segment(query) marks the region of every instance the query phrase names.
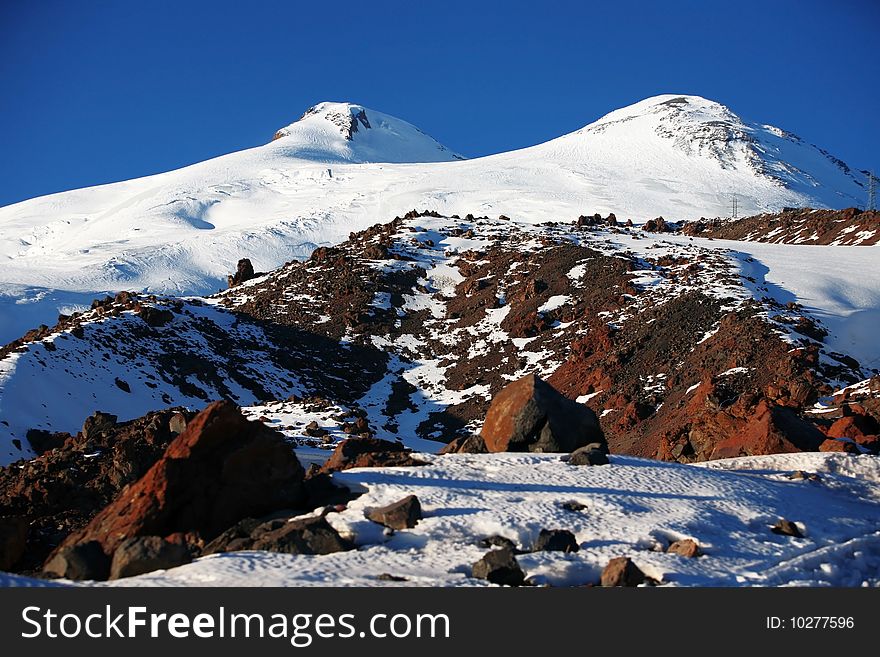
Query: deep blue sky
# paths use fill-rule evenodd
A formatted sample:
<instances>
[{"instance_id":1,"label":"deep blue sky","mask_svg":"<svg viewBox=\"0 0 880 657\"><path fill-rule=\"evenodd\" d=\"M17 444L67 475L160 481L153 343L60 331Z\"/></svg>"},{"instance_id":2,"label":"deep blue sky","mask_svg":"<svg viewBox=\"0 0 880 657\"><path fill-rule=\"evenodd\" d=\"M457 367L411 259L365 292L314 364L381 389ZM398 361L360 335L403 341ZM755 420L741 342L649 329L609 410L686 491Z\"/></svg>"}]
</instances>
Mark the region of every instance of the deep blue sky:
<instances>
[{"instance_id":1,"label":"deep blue sky","mask_svg":"<svg viewBox=\"0 0 880 657\"><path fill-rule=\"evenodd\" d=\"M879 167L877 34L880 21L878 0L710 1L498 2L445 2L212 0L203 2L152 0L0 0L0 205L51 192L155 173L266 142L277 128L294 120L309 106L321 100L350 100L408 120L458 152L474 156L535 144L576 129L611 110L662 92L697 94L719 100L747 118L778 124L825 148L858 168Z\"/></svg>"}]
</instances>

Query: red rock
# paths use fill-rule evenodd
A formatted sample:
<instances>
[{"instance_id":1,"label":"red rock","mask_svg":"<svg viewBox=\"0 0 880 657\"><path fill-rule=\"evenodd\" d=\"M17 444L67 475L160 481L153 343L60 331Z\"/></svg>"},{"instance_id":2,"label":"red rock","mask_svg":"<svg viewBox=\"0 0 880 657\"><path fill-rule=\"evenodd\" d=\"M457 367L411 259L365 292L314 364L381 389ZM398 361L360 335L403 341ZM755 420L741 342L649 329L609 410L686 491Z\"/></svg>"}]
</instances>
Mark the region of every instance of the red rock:
<instances>
[{"instance_id":1,"label":"red rock","mask_svg":"<svg viewBox=\"0 0 880 657\"><path fill-rule=\"evenodd\" d=\"M821 443L818 448L820 452L841 452L858 454L860 451L854 442L839 440L833 438L829 438Z\"/></svg>"},{"instance_id":2,"label":"red rock","mask_svg":"<svg viewBox=\"0 0 880 657\"><path fill-rule=\"evenodd\" d=\"M877 433L877 423L872 417L861 414L855 414L842 417L835 421L827 431L827 435L832 438L849 438L853 440L865 439L866 437Z\"/></svg>"},{"instance_id":3,"label":"red rock","mask_svg":"<svg viewBox=\"0 0 880 657\"><path fill-rule=\"evenodd\" d=\"M628 587L637 586L645 581L645 574L627 557L617 557L611 559L604 569L601 575L601 585L604 587L616 587L623 586Z\"/></svg>"},{"instance_id":4,"label":"red rock","mask_svg":"<svg viewBox=\"0 0 880 657\"><path fill-rule=\"evenodd\" d=\"M224 401L213 403L195 417L181 434L172 440L165 453L141 479L127 488L83 529L71 535L62 543L62 547L90 541L98 541L108 555L126 538L150 535L163 536L178 532L196 532L208 540L244 517L257 516L279 508L295 508L304 501L303 470L296 457L281 435L259 423L248 421L234 404Z\"/></svg>"},{"instance_id":5,"label":"red rock","mask_svg":"<svg viewBox=\"0 0 880 657\"><path fill-rule=\"evenodd\" d=\"M675 554L688 558L693 558L700 556L701 552L698 544L693 539L684 539L675 541L668 547L667 552Z\"/></svg>"},{"instance_id":6,"label":"red rock","mask_svg":"<svg viewBox=\"0 0 880 657\"><path fill-rule=\"evenodd\" d=\"M582 446L592 443L598 443L608 449L595 414L592 410L561 395L551 386L534 375L528 375L502 388L493 399L482 428L481 435L489 452L516 451L551 452L571 452Z\"/></svg>"}]
</instances>

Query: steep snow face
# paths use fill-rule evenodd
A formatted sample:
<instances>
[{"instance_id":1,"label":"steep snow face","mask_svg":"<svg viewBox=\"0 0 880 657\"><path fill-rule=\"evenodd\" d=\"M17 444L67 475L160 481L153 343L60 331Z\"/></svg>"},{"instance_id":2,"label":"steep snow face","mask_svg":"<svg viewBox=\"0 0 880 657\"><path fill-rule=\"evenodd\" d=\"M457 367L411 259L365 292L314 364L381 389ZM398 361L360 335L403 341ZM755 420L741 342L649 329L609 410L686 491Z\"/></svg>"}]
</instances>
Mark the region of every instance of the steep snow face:
<instances>
[{"instance_id":1,"label":"steep snow face","mask_svg":"<svg viewBox=\"0 0 880 657\"><path fill-rule=\"evenodd\" d=\"M58 313L80 308L93 296L122 289L177 294L205 294L218 290L240 257L250 257L256 269L264 272L292 259L308 255L318 245L343 241L350 233L415 208L436 210L444 215L501 214L526 222L567 221L582 214L615 212L620 219L640 221L659 215L676 220L727 215L734 194L743 215L789 206L842 207L857 204L863 191L842 163L780 130L743 122L720 104L693 96L660 96L612 113L577 132L531 148L458 162L452 153L408 123L359 106L343 103L320 103L268 144L158 175L37 198L0 209L0 344L41 323L53 324Z\"/></svg>"},{"instance_id":2,"label":"steep snow face","mask_svg":"<svg viewBox=\"0 0 880 657\"><path fill-rule=\"evenodd\" d=\"M343 163L387 162L392 163L449 161L464 158L450 150L411 124L391 116L350 103L323 102L308 109L300 119L276 132L274 140L281 140L274 147L291 157L320 162Z\"/></svg>"}]
</instances>

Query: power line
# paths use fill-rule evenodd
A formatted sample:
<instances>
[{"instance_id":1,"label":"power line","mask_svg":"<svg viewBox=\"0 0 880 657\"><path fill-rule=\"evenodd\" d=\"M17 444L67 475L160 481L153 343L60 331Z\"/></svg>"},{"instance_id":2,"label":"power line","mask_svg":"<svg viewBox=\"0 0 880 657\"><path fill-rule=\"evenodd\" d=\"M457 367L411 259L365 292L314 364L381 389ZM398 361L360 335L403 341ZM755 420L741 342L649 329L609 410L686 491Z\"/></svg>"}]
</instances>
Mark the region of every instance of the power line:
<instances>
[{"instance_id":1,"label":"power line","mask_svg":"<svg viewBox=\"0 0 880 657\"><path fill-rule=\"evenodd\" d=\"M736 196L732 196L732 219L737 219L738 217L738 200Z\"/></svg>"},{"instance_id":2,"label":"power line","mask_svg":"<svg viewBox=\"0 0 880 657\"><path fill-rule=\"evenodd\" d=\"M876 192L875 183L876 179L874 175L872 170L867 173L868 179L868 197L866 210L871 211L876 210L875 202Z\"/></svg>"}]
</instances>

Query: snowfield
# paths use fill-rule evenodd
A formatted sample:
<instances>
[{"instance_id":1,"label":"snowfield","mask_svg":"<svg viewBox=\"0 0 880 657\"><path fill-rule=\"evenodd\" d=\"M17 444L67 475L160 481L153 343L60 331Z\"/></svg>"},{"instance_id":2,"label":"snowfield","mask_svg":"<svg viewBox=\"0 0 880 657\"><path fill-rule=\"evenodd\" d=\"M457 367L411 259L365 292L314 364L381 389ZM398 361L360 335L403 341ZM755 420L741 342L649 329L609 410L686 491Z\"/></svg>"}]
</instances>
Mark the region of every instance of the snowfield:
<instances>
[{"instance_id":1,"label":"snowfield","mask_svg":"<svg viewBox=\"0 0 880 657\"><path fill-rule=\"evenodd\" d=\"M517 454L422 456L431 463L422 467L350 470L333 476L336 481L366 493L327 520L359 545L357 550L322 556L299 556L249 551L210 556L181 567L109 583L130 586L379 586L386 585L441 586L486 585L470 576L471 565L487 551L477 541L496 534L510 538L527 551L542 528L573 531L581 548L577 553L543 552L521 554L516 559L535 585L576 586L596 583L609 558L626 555L662 586L878 586L880 577L880 459L869 456L805 453L716 461L696 466L614 456L608 466L574 467L562 461L562 455ZM365 509L394 502L411 493L419 497L425 518L413 529L386 534L381 526L364 519ZM664 552L669 543L682 537L697 540L705 554L693 560ZM805 538L776 535L769 529L780 517L796 522ZM39 585L42 581L2 574L1 585ZM796 469L819 474L819 481L788 479ZM406 578L406 582L390 582L378 579L383 573ZM570 511L562 507L565 502L581 503L584 510Z\"/></svg>"},{"instance_id":2,"label":"snowfield","mask_svg":"<svg viewBox=\"0 0 880 657\"><path fill-rule=\"evenodd\" d=\"M743 121L722 105L696 96L657 96L612 113L578 131L526 149L465 161L405 121L348 103L320 103L268 144L153 176L42 197L0 208L0 342L7 342L40 323L52 324L58 313L81 307L98 294L122 289L173 294L207 294L222 286L240 257L250 257L257 271L268 271L291 259L307 256L317 245L339 242L350 233L415 208L436 210L446 215L479 213L531 222L572 219L583 213L614 212L623 220L641 221L662 214L669 220L727 215L734 194L743 215L789 206L842 207L858 204L865 195L858 175L820 149L783 130Z\"/></svg>"}]
</instances>

